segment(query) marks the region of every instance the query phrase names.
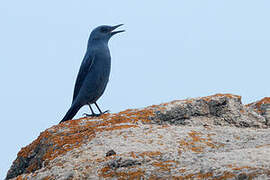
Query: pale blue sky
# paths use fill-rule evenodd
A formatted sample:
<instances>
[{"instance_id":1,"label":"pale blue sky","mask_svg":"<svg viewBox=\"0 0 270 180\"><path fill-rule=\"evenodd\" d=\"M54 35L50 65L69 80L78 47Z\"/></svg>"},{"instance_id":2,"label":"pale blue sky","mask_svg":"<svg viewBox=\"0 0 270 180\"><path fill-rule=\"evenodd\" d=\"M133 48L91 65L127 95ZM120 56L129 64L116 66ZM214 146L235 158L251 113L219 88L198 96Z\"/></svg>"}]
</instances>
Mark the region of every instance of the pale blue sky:
<instances>
[{"instance_id":1,"label":"pale blue sky","mask_svg":"<svg viewBox=\"0 0 270 180\"><path fill-rule=\"evenodd\" d=\"M103 24L113 25L124 23L125 33L117 35L111 39L110 44L112 59L112 71L109 83L105 93L98 102L102 109L117 112L130 108L138 108L178 99L210 95L216 93L231 93L241 95L245 104L270 95L269 73L270 45L270 1L264 0L192 0L186 1L176 0L158 1L154 0L118 1L93 1L81 0L73 1L63 0L29 1L10 0L0 2L0 69L1 90L0 97L1 118L0 135L2 147L0 151L0 179L4 178L8 169L20 148L29 144L44 130L59 122L70 106L75 79L82 59L84 55L89 34L94 27ZM80 117L83 112L89 112L88 107L81 109L76 117Z\"/></svg>"}]
</instances>

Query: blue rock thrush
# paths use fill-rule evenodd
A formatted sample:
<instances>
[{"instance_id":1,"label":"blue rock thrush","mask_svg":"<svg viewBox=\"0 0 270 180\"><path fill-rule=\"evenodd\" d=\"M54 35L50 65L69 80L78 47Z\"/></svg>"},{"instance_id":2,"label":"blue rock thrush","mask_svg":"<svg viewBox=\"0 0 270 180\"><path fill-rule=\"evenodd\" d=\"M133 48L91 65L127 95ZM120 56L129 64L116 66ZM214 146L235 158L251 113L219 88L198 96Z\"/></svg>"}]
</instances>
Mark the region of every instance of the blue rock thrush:
<instances>
[{"instance_id":1,"label":"blue rock thrush","mask_svg":"<svg viewBox=\"0 0 270 180\"><path fill-rule=\"evenodd\" d=\"M115 26L111 26L103 25L96 28L91 32L88 42L87 50L81 65L76 81L74 91L72 104L70 108L64 117L60 122L61 123L65 121L70 120L74 117L81 107L88 104L92 114L91 115L87 114L85 115L92 116L97 116L107 112L108 111L102 112L96 102L100 98L104 91L108 82L109 78L110 71L111 65L111 59L110 52L108 46L108 42L111 37L116 34L124 31L125 30L113 31L124 24L120 24ZM91 104L95 104L98 110L99 110L99 114L95 114L92 108L91 109Z\"/></svg>"}]
</instances>

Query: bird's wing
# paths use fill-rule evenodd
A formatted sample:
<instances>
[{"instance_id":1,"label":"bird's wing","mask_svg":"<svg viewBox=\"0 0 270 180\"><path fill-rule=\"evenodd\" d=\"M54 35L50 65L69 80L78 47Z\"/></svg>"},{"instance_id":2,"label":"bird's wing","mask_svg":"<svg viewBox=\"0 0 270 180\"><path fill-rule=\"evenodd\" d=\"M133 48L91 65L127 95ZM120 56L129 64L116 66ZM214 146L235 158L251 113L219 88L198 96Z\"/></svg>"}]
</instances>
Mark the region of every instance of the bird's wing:
<instances>
[{"instance_id":1,"label":"bird's wing","mask_svg":"<svg viewBox=\"0 0 270 180\"><path fill-rule=\"evenodd\" d=\"M90 53L87 53L84 58L83 60L78 74L77 77L76 81L73 95L73 99L72 101L73 103L76 98L84 81L84 80L91 68L93 64L95 57L95 56Z\"/></svg>"}]
</instances>

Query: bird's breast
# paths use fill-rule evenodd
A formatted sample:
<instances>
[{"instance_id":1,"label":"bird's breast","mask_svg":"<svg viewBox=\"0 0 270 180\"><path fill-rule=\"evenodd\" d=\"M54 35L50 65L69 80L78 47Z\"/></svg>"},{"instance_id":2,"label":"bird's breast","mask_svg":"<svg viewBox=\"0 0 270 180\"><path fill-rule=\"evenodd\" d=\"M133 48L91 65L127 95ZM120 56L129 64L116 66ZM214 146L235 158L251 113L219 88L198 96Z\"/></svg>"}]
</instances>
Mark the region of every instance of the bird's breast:
<instances>
[{"instance_id":1,"label":"bird's breast","mask_svg":"<svg viewBox=\"0 0 270 180\"><path fill-rule=\"evenodd\" d=\"M103 89L106 85L109 79L110 72L111 66L111 58L109 52L105 51L100 51L102 52L97 52L95 53L95 57L89 73L87 78L88 80L89 85L96 86L94 87L99 88Z\"/></svg>"}]
</instances>

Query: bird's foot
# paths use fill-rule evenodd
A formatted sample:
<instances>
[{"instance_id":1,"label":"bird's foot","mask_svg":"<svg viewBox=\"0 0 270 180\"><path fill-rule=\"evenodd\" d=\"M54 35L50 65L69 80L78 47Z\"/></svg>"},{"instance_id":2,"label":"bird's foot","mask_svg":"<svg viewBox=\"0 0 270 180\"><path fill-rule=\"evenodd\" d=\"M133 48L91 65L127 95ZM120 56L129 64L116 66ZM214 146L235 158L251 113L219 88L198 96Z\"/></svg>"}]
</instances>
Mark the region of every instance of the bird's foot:
<instances>
[{"instance_id":1,"label":"bird's foot","mask_svg":"<svg viewBox=\"0 0 270 180\"><path fill-rule=\"evenodd\" d=\"M107 113L111 112L109 111L111 110L107 110L103 112L99 115L101 115Z\"/></svg>"},{"instance_id":2,"label":"bird's foot","mask_svg":"<svg viewBox=\"0 0 270 180\"><path fill-rule=\"evenodd\" d=\"M107 110L99 114L93 113L94 114L90 114L84 113L83 115L87 117L97 117L103 114L110 112L111 111Z\"/></svg>"},{"instance_id":3,"label":"bird's foot","mask_svg":"<svg viewBox=\"0 0 270 180\"><path fill-rule=\"evenodd\" d=\"M99 114L95 114L97 113L91 114L84 113L83 115L86 117L97 117L101 115Z\"/></svg>"}]
</instances>

